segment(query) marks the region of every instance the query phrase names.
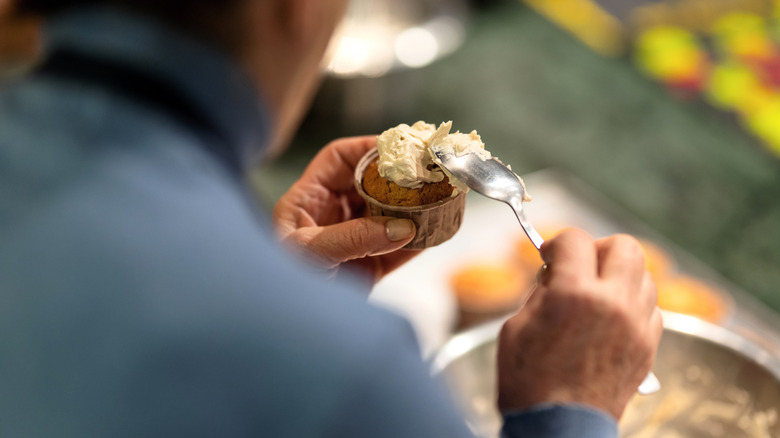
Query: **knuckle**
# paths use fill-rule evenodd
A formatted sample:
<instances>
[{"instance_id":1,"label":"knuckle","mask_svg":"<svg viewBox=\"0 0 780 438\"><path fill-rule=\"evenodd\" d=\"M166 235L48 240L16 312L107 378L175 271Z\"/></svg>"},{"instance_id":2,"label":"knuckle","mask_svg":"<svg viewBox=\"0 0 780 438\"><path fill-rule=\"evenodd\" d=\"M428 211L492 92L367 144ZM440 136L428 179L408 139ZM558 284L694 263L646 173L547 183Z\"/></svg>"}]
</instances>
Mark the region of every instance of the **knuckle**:
<instances>
[{"instance_id":1,"label":"knuckle","mask_svg":"<svg viewBox=\"0 0 780 438\"><path fill-rule=\"evenodd\" d=\"M363 248L367 248L371 241L370 234L371 236L371 230L369 224L365 221L361 220L355 222L353 227L350 228L350 232L346 236L347 242L346 242L349 247L358 249Z\"/></svg>"},{"instance_id":2,"label":"knuckle","mask_svg":"<svg viewBox=\"0 0 780 438\"><path fill-rule=\"evenodd\" d=\"M611 255L618 256L628 261L633 264L637 264L644 266L645 255L641 245L637 239L632 236L625 234L616 234L606 239L603 243L604 246Z\"/></svg>"},{"instance_id":3,"label":"knuckle","mask_svg":"<svg viewBox=\"0 0 780 438\"><path fill-rule=\"evenodd\" d=\"M624 234L620 234L615 237L622 251L628 256L639 259L644 260L644 252L638 240L632 236Z\"/></svg>"},{"instance_id":4,"label":"knuckle","mask_svg":"<svg viewBox=\"0 0 780 438\"><path fill-rule=\"evenodd\" d=\"M581 229L573 228L569 228L560 233L555 239L559 241L569 241L583 243L589 243L593 241L592 237L587 233Z\"/></svg>"},{"instance_id":5,"label":"knuckle","mask_svg":"<svg viewBox=\"0 0 780 438\"><path fill-rule=\"evenodd\" d=\"M341 143L343 143L343 139L335 139L330 141L324 146L323 151L325 151L328 153L334 153Z\"/></svg>"}]
</instances>

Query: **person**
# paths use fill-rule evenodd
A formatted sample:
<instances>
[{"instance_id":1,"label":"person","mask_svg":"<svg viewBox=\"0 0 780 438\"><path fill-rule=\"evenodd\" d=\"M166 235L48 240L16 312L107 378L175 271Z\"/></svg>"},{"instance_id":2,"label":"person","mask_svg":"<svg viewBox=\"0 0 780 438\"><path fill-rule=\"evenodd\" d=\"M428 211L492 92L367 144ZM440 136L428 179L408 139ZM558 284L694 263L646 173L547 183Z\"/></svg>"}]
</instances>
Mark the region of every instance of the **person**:
<instances>
[{"instance_id":1,"label":"person","mask_svg":"<svg viewBox=\"0 0 780 438\"><path fill-rule=\"evenodd\" d=\"M19 0L20 11L47 17L45 57L27 78L5 85L0 94L0 335L1 436L29 437L175 437L472 437L442 382L429 374L408 321L366 302L366 280L375 281L416 255L401 249L416 231L410 221L362 216L362 205L351 187L351 173L359 157L375 145L372 137L340 139L324 147L276 206L272 215L254 202L244 174L256 161L277 155L289 141L318 84L321 58L347 3L343 0ZM626 235L597 240L580 231L570 229L541 248L548 268L541 272L533 299L504 325L499 342L497 403L505 418L503 433L506 437L617 437L616 422L652 364L662 328L653 285L636 242Z\"/></svg>"}]
</instances>

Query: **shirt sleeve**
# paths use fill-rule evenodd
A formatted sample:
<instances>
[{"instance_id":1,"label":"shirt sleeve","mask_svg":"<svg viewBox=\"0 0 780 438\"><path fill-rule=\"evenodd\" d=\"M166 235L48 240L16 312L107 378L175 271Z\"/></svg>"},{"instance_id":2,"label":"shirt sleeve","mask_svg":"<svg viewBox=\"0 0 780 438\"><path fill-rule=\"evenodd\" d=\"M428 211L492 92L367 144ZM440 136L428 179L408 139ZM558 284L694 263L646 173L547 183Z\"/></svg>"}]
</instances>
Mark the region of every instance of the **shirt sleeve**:
<instances>
[{"instance_id":1,"label":"shirt sleeve","mask_svg":"<svg viewBox=\"0 0 780 438\"><path fill-rule=\"evenodd\" d=\"M371 354L354 361L360 365L350 371L352 386L344 388L344 392L331 402L338 404L340 414L325 436L329 438L439 438L474 438L463 417L451 399L443 381L431 377L429 369L419 357L419 352L410 326L387 333L381 338Z\"/></svg>"},{"instance_id":2,"label":"shirt sleeve","mask_svg":"<svg viewBox=\"0 0 780 438\"><path fill-rule=\"evenodd\" d=\"M541 405L525 411L508 412L504 414L504 423L501 438L602 438L618 438L618 430L616 421L604 413L582 405Z\"/></svg>"}]
</instances>

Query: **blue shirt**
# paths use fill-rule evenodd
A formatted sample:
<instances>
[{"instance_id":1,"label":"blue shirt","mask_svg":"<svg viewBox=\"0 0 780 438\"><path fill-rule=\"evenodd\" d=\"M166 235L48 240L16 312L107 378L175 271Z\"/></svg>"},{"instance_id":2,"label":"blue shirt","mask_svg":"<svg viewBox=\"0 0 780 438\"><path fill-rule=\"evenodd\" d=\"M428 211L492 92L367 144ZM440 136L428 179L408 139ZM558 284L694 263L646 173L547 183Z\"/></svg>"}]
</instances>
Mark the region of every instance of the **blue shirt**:
<instances>
[{"instance_id":1,"label":"blue shirt","mask_svg":"<svg viewBox=\"0 0 780 438\"><path fill-rule=\"evenodd\" d=\"M0 413L0 436L17 437L388 437L466 437L471 435L440 381L433 379L420 358L414 334L406 320L368 304L359 283L328 282L285 254L275 241L266 213L257 210L243 183L243 170L259 157L269 134L268 116L256 90L242 73L217 51L146 19L110 9L86 9L54 19L48 29L48 53L71 53L55 72L37 74L0 91ZM599 412L576 406L545 406L507 416L506 437L617 437L615 422ZM82 56L110 69L95 69L90 80L66 73ZM156 99L160 84L169 87L173 99Z\"/></svg>"}]
</instances>

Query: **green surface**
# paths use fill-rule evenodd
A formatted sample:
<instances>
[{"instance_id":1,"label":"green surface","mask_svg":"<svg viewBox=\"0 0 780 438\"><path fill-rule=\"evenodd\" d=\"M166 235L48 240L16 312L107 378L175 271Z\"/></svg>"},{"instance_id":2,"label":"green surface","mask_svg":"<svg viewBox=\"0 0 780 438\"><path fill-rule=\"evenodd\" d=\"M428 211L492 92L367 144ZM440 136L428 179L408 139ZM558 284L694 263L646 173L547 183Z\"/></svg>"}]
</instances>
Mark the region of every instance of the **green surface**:
<instances>
[{"instance_id":1,"label":"green surface","mask_svg":"<svg viewBox=\"0 0 780 438\"><path fill-rule=\"evenodd\" d=\"M466 44L457 53L422 70L398 72L379 79L327 80L291 149L272 166L259 170L256 180L263 196L270 204L291 184L317 149L335 137L360 134L374 134L401 122L453 120L456 130L478 130L489 149L521 174L552 166L572 173L679 246L779 311L780 305L780 164L725 114L698 103L680 102L635 70L628 59L616 60L599 57L567 34L517 2L508 1L474 15Z\"/></svg>"}]
</instances>

